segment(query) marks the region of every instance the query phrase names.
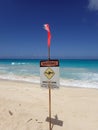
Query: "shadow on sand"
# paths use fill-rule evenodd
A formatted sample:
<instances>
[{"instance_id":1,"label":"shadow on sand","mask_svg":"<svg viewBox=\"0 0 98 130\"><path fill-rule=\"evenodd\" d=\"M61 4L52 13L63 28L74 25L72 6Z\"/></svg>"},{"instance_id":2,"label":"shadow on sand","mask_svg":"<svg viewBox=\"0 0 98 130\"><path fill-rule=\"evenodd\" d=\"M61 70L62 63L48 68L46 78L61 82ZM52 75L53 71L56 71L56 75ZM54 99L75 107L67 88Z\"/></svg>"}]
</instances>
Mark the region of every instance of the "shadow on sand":
<instances>
[{"instance_id":1,"label":"shadow on sand","mask_svg":"<svg viewBox=\"0 0 98 130\"><path fill-rule=\"evenodd\" d=\"M59 120L57 115L53 116L56 118L52 118L50 119L48 116L46 119L47 122L50 122L51 121L51 130L53 130L54 125L63 126L63 121Z\"/></svg>"}]
</instances>

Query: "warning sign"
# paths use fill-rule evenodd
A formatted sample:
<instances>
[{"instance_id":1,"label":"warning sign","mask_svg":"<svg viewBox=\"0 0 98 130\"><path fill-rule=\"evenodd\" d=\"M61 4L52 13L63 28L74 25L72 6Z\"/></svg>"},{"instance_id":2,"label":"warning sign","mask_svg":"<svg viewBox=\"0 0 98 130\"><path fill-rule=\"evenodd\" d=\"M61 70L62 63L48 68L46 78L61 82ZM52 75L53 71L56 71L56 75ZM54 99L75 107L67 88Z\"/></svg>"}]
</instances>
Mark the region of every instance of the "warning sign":
<instances>
[{"instance_id":1,"label":"warning sign","mask_svg":"<svg viewBox=\"0 0 98 130\"><path fill-rule=\"evenodd\" d=\"M57 60L43 60L41 61L40 62L40 78L41 86L44 87L48 87L48 83L50 83L52 88L58 88L59 86L59 61Z\"/></svg>"},{"instance_id":2,"label":"warning sign","mask_svg":"<svg viewBox=\"0 0 98 130\"><path fill-rule=\"evenodd\" d=\"M40 67L54 67L59 66L59 61L57 60L46 60L44 61L40 61Z\"/></svg>"},{"instance_id":3,"label":"warning sign","mask_svg":"<svg viewBox=\"0 0 98 130\"><path fill-rule=\"evenodd\" d=\"M47 68L45 72L44 73L47 78L50 79L54 76L55 72L50 68Z\"/></svg>"}]
</instances>

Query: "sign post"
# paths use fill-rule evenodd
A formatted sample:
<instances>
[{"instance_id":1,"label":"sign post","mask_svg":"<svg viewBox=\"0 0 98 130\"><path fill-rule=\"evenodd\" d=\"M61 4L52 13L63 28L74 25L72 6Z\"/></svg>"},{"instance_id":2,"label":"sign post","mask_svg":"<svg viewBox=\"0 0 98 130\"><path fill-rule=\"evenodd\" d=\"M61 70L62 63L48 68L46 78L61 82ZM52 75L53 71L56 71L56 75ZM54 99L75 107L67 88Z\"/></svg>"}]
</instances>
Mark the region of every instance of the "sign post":
<instances>
[{"instance_id":1,"label":"sign post","mask_svg":"<svg viewBox=\"0 0 98 130\"><path fill-rule=\"evenodd\" d=\"M51 86L49 81L48 85L49 89L49 116L50 120L49 125L50 130L51 130Z\"/></svg>"},{"instance_id":2,"label":"sign post","mask_svg":"<svg viewBox=\"0 0 98 130\"><path fill-rule=\"evenodd\" d=\"M50 29L48 24L45 24L44 27L45 29L48 33L48 60L44 60L40 61L40 71L41 83L41 87L47 87L49 90L49 130L52 130L51 125L51 88L58 88L59 86L59 61L57 60L51 60L50 57L50 44L51 36Z\"/></svg>"}]
</instances>

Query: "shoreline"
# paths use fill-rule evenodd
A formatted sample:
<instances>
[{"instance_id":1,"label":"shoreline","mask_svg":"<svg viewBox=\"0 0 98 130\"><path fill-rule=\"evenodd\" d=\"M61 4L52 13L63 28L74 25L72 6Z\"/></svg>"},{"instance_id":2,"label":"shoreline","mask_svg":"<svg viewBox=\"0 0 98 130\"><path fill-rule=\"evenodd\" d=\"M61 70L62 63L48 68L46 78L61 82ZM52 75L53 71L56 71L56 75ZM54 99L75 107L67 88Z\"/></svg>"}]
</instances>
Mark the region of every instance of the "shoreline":
<instances>
[{"instance_id":1,"label":"shoreline","mask_svg":"<svg viewBox=\"0 0 98 130\"><path fill-rule=\"evenodd\" d=\"M9 79L1 79L0 77L0 82L4 82L2 81L7 82L14 82L19 83L32 84L40 86L41 88L45 88L43 87L41 87L40 84L40 80L39 83L35 82L33 82L22 80L15 80L11 79L13 80ZM59 88L53 88L55 89L59 89L64 87L65 88L71 88L76 89L74 88L79 89L77 88L82 89L91 89L92 90L93 89L98 90L98 88L92 87L86 87L78 86L80 87L76 86L72 86L66 85L61 85L61 82ZM35 79L35 76L34 77Z\"/></svg>"},{"instance_id":2,"label":"shoreline","mask_svg":"<svg viewBox=\"0 0 98 130\"><path fill-rule=\"evenodd\" d=\"M4 129L5 130L44 130L49 129L49 123L45 120L48 116L48 89L40 87L40 85L36 84L21 82L14 81L0 80L0 130ZM98 128L98 91L97 89L83 88L61 87L58 89L52 89L52 118L56 119L63 122L63 125L61 126L53 124L53 130L97 130Z\"/></svg>"}]
</instances>

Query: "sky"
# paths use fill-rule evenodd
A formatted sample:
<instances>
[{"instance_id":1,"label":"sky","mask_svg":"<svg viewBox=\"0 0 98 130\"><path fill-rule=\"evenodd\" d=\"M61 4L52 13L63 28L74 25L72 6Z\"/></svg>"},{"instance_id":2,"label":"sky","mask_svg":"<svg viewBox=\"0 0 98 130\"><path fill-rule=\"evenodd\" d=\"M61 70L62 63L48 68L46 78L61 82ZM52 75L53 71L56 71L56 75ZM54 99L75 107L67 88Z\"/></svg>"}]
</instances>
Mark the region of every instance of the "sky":
<instances>
[{"instance_id":1,"label":"sky","mask_svg":"<svg viewBox=\"0 0 98 130\"><path fill-rule=\"evenodd\" d=\"M52 35L51 42L50 52L51 58L80 59L98 59L98 0L0 0L0 57L1 59L6 58L26 58L30 59L37 58L47 58L48 54L47 39L47 33L45 29L44 31L43 25L47 23L50 25L51 35Z\"/></svg>"}]
</instances>

